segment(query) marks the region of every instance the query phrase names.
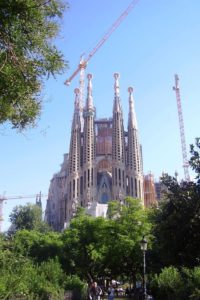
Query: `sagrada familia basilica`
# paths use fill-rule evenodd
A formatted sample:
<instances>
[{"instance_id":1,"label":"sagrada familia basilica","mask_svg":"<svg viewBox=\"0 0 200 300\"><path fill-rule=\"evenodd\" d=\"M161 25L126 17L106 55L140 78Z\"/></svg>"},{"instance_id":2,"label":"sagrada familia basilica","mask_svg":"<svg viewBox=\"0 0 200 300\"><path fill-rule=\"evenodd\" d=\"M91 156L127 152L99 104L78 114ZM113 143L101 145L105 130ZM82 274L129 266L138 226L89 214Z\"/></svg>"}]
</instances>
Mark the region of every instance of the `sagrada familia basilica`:
<instances>
[{"instance_id":1,"label":"sagrada familia basilica","mask_svg":"<svg viewBox=\"0 0 200 300\"><path fill-rule=\"evenodd\" d=\"M114 88L113 107L112 118L96 119L96 109L94 105L92 91L92 75L88 73L87 93L85 106L81 105L79 89L75 89L74 111L73 116L69 153L64 155L64 160L61 166L61 170L53 176L50 185L45 215L46 221L57 230L62 230L65 226L75 214L78 206L86 208L88 212L95 216L106 216L107 203L111 200L122 201L127 196L141 199L144 204L144 193L142 153L138 135L138 128L134 106L133 91L132 87L128 88L127 100L129 104L128 123L127 129L124 128L124 121L120 99L119 74L115 72L114 77Z\"/></svg>"}]
</instances>

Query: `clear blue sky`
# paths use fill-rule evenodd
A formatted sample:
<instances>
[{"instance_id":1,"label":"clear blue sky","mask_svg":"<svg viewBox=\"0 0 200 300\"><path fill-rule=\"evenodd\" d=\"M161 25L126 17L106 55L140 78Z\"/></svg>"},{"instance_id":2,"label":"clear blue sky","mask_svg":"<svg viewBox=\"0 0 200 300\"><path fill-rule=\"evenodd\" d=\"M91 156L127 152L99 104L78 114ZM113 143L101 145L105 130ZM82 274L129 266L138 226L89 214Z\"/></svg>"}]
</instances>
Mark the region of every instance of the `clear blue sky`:
<instances>
[{"instance_id":1,"label":"clear blue sky","mask_svg":"<svg viewBox=\"0 0 200 300\"><path fill-rule=\"evenodd\" d=\"M172 90L174 83L174 74L178 72L180 79L180 87L185 128L186 143L189 157L189 144L193 143L195 138L200 136L199 125L200 101L200 4L200 0L140 0L136 6L109 39L95 55L89 63L86 71L93 74L93 94L97 112L97 117L108 117L112 116L113 94L113 73L120 72L121 99L126 127L128 110L128 97L127 88L132 85L134 89L135 106L139 129L140 141L143 148L144 173L151 171L157 180L163 170L172 175L176 169L183 178L182 157L177 109L175 94ZM51 177L58 171L63 160L63 154L68 152L69 146L74 97L74 88L78 86L78 76L74 79L70 87L66 87L63 83L77 67L81 53L88 53L104 35L117 18L126 8L131 0L71 0L62 23L62 32L56 42L58 46L64 53L70 67L62 76L47 81L42 92L44 100L44 105L41 117L36 128L27 131L22 134L18 134L6 125L0 127L1 150L0 163L1 168L0 181L0 194L6 196L35 194L40 191L47 195ZM35 201L35 198L22 200L10 200L4 203L4 221L3 230L8 228L8 218L13 206ZM45 210L45 198L42 204Z\"/></svg>"}]
</instances>

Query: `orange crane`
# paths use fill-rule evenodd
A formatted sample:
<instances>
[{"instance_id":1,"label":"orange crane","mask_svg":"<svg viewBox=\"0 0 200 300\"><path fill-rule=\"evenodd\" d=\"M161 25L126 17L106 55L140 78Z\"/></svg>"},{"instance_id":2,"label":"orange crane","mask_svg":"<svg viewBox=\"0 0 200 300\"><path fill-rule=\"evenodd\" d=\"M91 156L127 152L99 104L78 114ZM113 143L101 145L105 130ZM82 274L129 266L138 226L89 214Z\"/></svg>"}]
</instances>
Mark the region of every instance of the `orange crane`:
<instances>
[{"instance_id":1,"label":"orange crane","mask_svg":"<svg viewBox=\"0 0 200 300\"><path fill-rule=\"evenodd\" d=\"M23 195L13 196L0 196L0 233L2 229L3 215L3 207L4 201L18 199L23 199L34 198L36 199L36 203L40 204L39 203L41 202L41 198L43 197L47 197L47 195L40 192L39 194L25 195L21 196Z\"/></svg>"},{"instance_id":2,"label":"orange crane","mask_svg":"<svg viewBox=\"0 0 200 300\"><path fill-rule=\"evenodd\" d=\"M190 181L189 170L189 165L187 157L186 142L185 138L184 123L182 109L180 92L179 85L179 78L177 74L175 74L175 85L173 88L176 94L177 106L178 110L179 124L180 134L181 140L182 154L184 173L185 179L186 181Z\"/></svg>"},{"instance_id":3,"label":"orange crane","mask_svg":"<svg viewBox=\"0 0 200 300\"><path fill-rule=\"evenodd\" d=\"M80 101L81 105L82 105L84 97L85 83L85 70L87 66L88 62L100 48L117 28L135 6L139 0L133 0L126 9L116 20L103 37L96 45L90 53L89 53L85 59L81 56L80 62L77 68L73 73L64 83L64 84L69 85L76 75L80 72L79 88L80 92Z\"/></svg>"}]
</instances>

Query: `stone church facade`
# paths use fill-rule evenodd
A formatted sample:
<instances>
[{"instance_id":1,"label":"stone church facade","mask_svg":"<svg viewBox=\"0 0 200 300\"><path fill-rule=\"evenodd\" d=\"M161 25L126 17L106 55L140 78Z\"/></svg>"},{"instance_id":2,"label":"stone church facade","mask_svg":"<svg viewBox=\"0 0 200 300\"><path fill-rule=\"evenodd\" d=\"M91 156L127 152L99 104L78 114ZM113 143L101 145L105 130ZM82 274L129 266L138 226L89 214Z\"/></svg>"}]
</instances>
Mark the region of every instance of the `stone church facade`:
<instances>
[{"instance_id":1,"label":"stone church facade","mask_svg":"<svg viewBox=\"0 0 200 300\"><path fill-rule=\"evenodd\" d=\"M64 226L75 214L78 206L84 207L90 210L95 207L102 213L102 207L107 205L109 200L123 201L126 196L138 198L144 201L142 160L141 147L139 142L137 121L134 107L133 90L130 86L128 89L128 95L129 109L127 130L124 130L124 122L120 98L119 73L114 73L114 89L113 110L111 118L96 119L96 109L93 102L92 87L92 75L88 74L87 96L85 106L81 104L79 90L75 89L74 111L71 131L71 135L69 153L64 155L64 160L60 172L54 175L51 181L45 214L45 220L57 230L62 230Z\"/></svg>"}]
</instances>

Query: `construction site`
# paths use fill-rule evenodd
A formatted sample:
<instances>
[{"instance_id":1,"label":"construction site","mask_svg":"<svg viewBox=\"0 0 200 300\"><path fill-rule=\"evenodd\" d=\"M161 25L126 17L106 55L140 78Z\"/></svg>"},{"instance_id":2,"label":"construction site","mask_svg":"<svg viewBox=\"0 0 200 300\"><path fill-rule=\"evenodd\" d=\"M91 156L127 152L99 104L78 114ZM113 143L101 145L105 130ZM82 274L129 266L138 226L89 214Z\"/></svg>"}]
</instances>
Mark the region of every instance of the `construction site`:
<instances>
[{"instance_id":1,"label":"construction site","mask_svg":"<svg viewBox=\"0 0 200 300\"><path fill-rule=\"evenodd\" d=\"M200 1L130 0L75 0L14 0L2 0L0 30L0 131L2 144L0 159L1 172L0 181L0 299L9 300L55 300L59 299L68 300L178 300L200 300L200 138L199 134L200 88L199 82L200 74L200 24L199 19Z\"/></svg>"},{"instance_id":2,"label":"construction site","mask_svg":"<svg viewBox=\"0 0 200 300\"><path fill-rule=\"evenodd\" d=\"M137 7L139 0L133 0L128 6L119 16L103 36L92 49L88 54L80 55L80 61L76 69L64 83L67 89L73 80L78 79L79 83L70 100L74 104L72 125L68 122L67 126L71 126L71 134L68 154L64 154L64 159L60 171L53 176L50 183L49 191L44 194L40 193L31 195L25 195L11 196L7 190L7 195L0 195L0 233L2 230L2 225L4 217L5 202L18 199L20 205L20 199L35 199L36 205L42 198L48 201L45 210L45 220L57 230L62 230L66 222L69 222L76 212L78 205L94 211L91 213L96 216L104 214L104 210L97 207L100 204L107 205L108 201L112 199L123 201L126 196L130 196L141 199L145 207L156 205L156 202L160 200L160 194L159 183L154 180L153 170L144 175L143 164L143 156L142 145L139 138L138 128L142 128L143 124L138 125L136 116L135 105L139 99L135 99L134 94L134 90L132 86L127 86L127 99L123 99L123 103L127 102L128 112L126 119L128 121L126 126L123 114L121 100L120 73L114 73L113 87L113 98L108 100L113 103L113 109L112 116L100 118L95 117L99 109L95 107L95 99L93 96L93 90L92 75L87 73L88 64L92 58L95 62L95 56L114 34L125 20ZM175 83L172 88L175 92L174 103L176 100L177 106L177 126L180 132L179 141L182 157L182 165L184 173L183 180L190 181L186 139L178 74L174 74Z\"/></svg>"}]
</instances>

